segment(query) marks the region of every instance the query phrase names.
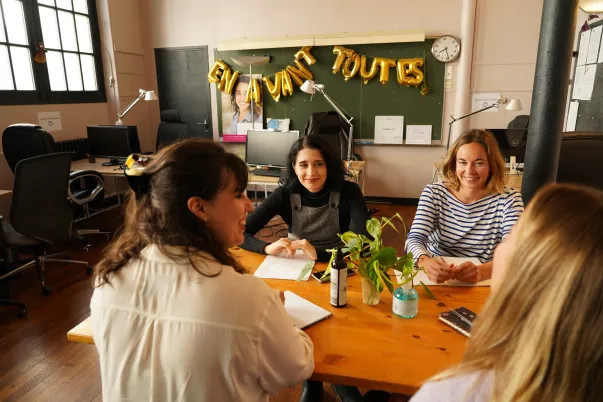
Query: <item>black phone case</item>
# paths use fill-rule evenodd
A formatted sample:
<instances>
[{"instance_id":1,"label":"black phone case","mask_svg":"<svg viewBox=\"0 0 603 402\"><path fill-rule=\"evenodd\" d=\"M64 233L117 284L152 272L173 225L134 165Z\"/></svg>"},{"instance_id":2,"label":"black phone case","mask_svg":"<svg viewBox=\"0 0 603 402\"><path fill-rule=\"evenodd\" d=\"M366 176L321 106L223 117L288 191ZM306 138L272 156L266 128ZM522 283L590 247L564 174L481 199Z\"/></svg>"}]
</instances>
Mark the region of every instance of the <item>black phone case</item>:
<instances>
[{"instance_id":1,"label":"black phone case","mask_svg":"<svg viewBox=\"0 0 603 402\"><path fill-rule=\"evenodd\" d=\"M446 311L439 314L439 320L448 325L459 332L467 337L470 337L471 326L460 318L450 311ZM460 307L454 310L465 318L473 323L477 316L474 312L464 307Z\"/></svg>"}]
</instances>

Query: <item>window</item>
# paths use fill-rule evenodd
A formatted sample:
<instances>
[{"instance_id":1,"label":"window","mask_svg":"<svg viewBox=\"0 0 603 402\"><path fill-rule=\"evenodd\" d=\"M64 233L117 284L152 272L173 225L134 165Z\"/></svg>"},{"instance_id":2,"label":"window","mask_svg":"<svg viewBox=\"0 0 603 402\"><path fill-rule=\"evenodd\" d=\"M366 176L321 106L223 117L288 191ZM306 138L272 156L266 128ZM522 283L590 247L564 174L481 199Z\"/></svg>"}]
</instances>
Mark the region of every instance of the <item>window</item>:
<instances>
[{"instance_id":1,"label":"window","mask_svg":"<svg viewBox=\"0 0 603 402\"><path fill-rule=\"evenodd\" d=\"M101 102L106 101L100 52L100 43L95 0L0 0L0 105L17 104L68 103ZM40 60L43 53L46 61ZM39 52L42 46L45 52Z\"/></svg>"}]
</instances>

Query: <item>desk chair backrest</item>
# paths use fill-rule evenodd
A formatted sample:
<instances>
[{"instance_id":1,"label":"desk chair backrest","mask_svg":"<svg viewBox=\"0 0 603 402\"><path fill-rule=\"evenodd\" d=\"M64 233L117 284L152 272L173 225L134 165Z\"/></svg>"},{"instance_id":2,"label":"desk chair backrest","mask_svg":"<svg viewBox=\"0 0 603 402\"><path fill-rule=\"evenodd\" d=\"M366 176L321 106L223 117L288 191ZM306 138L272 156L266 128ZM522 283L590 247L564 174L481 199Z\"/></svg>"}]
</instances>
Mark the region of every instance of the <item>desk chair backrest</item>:
<instances>
[{"instance_id":1,"label":"desk chair backrest","mask_svg":"<svg viewBox=\"0 0 603 402\"><path fill-rule=\"evenodd\" d=\"M174 109L165 109L160 112L161 121L158 128L156 147L156 151L158 151L162 148L173 143L188 137L188 124L181 122L178 110Z\"/></svg>"},{"instance_id":2,"label":"desk chair backrest","mask_svg":"<svg viewBox=\"0 0 603 402\"><path fill-rule=\"evenodd\" d=\"M69 205L67 197L67 190L71 160L71 153L54 153L20 160L16 166L10 217L11 224L16 231L22 234L54 244L66 243L71 240L73 217L73 213Z\"/></svg>"},{"instance_id":3,"label":"desk chair backrest","mask_svg":"<svg viewBox=\"0 0 603 402\"><path fill-rule=\"evenodd\" d=\"M305 129L305 135L322 135L340 155L342 160L347 160L347 155L348 143L346 138L349 134L349 125L334 111L327 112L316 112L311 114L309 119L306 124Z\"/></svg>"},{"instance_id":4,"label":"desk chair backrest","mask_svg":"<svg viewBox=\"0 0 603 402\"><path fill-rule=\"evenodd\" d=\"M562 134L560 153L557 175L557 182L571 182L585 185L597 188L603 190L603 132L569 132Z\"/></svg>"},{"instance_id":5,"label":"desk chair backrest","mask_svg":"<svg viewBox=\"0 0 603 402\"><path fill-rule=\"evenodd\" d=\"M26 124L22 123L9 126L3 131L2 139L3 151L10 168L14 174L16 164L23 159L55 152L55 143L53 137L39 126L32 124Z\"/></svg>"}]
</instances>

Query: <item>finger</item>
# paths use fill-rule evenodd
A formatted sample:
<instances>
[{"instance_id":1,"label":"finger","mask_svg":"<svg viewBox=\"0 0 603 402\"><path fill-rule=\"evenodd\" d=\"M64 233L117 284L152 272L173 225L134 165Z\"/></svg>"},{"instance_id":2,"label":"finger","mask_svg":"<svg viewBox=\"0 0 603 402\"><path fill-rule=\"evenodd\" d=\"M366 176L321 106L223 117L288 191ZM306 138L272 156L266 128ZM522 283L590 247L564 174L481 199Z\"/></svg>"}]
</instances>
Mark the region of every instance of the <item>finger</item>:
<instances>
[{"instance_id":1,"label":"finger","mask_svg":"<svg viewBox=\"0 0 603 402\"><path fill-rule=\"evenodd\" d=\"M280 291L280 298L283 304L285 303L285 296L283 291Z\"/></svg>"}]
</instances>

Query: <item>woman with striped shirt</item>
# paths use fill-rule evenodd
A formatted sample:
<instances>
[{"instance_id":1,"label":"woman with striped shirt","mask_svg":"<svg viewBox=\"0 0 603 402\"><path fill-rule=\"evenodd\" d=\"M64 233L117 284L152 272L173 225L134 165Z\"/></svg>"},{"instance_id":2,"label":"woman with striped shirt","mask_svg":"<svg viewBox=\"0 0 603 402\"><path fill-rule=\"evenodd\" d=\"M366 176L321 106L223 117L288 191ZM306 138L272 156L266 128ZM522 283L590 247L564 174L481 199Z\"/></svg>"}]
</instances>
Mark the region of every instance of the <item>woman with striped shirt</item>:
<instances>
[{"instance_id":1,"label":"woman with striped shirt","mask_svg":"<svg viewBox=\"0 0 603 402\"><path fill-rule=\"evenodd\" d=\"M490 133L482 130L472 130L461 135L448 152L442 167L443 183L429 184L424 190L420 198L417 211L406 242L406 250L413 253L417 265L423 268L431 280L438 283L453 279L474 283L491 277L493 253L498 244L507 236L523 210L523 203L520 194L514 190L504 187L504 175L505 165L496 141ZM476 257L482 264L476 265L468 261L456 266L446 264L437 256Z\"/></svg>"}]
</instances>

